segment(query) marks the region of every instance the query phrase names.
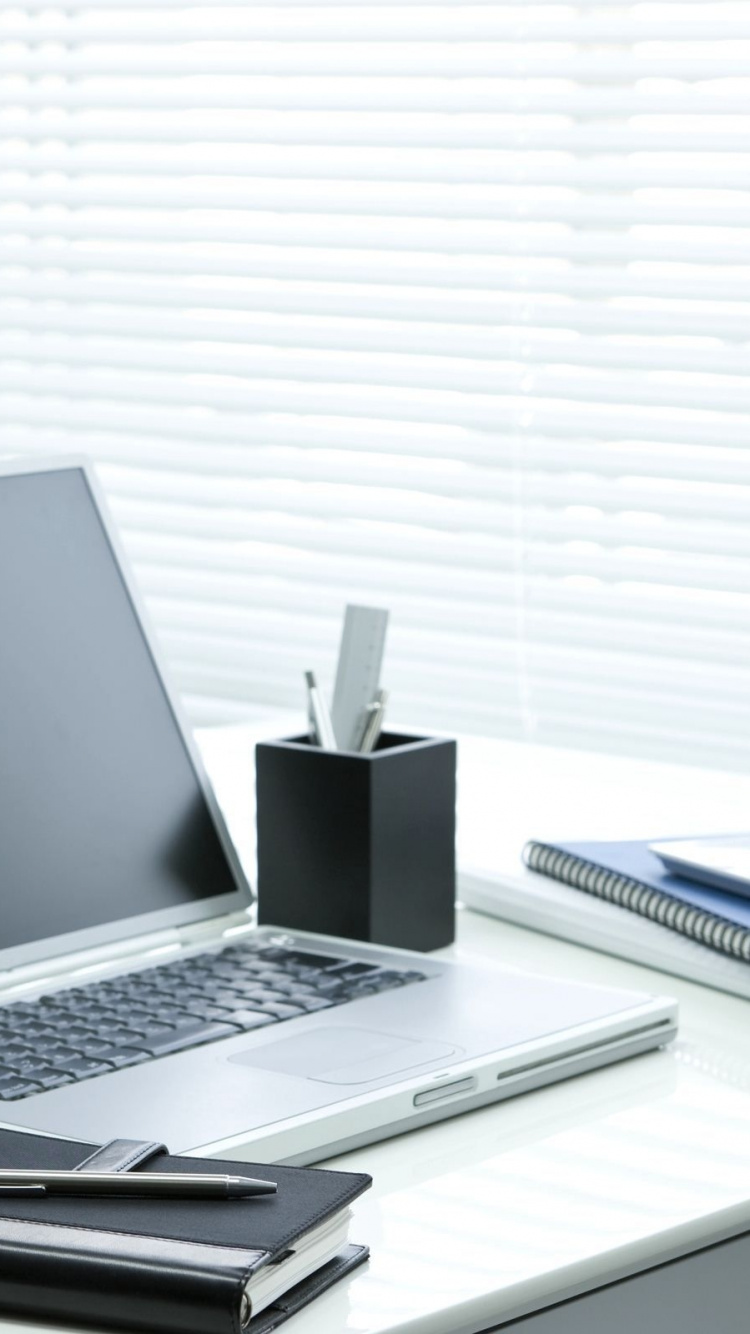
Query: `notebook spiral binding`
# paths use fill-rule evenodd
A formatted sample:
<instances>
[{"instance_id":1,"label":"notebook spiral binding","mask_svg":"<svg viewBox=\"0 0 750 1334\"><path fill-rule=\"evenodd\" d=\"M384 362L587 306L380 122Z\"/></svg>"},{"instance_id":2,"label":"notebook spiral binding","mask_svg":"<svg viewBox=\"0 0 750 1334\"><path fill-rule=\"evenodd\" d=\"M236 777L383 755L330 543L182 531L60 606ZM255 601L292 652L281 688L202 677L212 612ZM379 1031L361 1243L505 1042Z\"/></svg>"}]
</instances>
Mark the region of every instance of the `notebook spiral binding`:
<instances>
[{"instance_id":1,"label":"notebook spiral binding","mask_svg":"<svg viewBox=\"0 0 750 1334\"><path fill-rule=\"evenodd\" d=\"M750 961L750 930L704 910L681 902L660 891L588 861L545 844L531 841L523 849L523 860L530 869L639 914L715 950L746 961Z\"/></svg>"}]
</instances>

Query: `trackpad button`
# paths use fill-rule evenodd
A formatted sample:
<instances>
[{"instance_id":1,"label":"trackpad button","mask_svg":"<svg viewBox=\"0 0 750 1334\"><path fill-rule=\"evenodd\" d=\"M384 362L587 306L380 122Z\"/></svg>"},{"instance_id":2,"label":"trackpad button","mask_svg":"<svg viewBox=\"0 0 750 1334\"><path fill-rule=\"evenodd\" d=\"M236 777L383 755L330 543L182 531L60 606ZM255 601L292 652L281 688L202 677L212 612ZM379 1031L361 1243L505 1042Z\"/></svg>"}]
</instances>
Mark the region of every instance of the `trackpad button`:
<instances>
[{"instance_id":1,"label":"trackpad button","mask_svg":"<svg viewBox=\"0 0 750 1334\"><path fill-rule=\"evenodd\" d=\"M231 1062L309 1078L332 1084L360 1084L383 1078L453 1056L458 1050L452 1045L431 1041L421 1041L365 1029L329 1027L306 1034L279 1040L229 1057Z\"/></svg>"}]
</instances>

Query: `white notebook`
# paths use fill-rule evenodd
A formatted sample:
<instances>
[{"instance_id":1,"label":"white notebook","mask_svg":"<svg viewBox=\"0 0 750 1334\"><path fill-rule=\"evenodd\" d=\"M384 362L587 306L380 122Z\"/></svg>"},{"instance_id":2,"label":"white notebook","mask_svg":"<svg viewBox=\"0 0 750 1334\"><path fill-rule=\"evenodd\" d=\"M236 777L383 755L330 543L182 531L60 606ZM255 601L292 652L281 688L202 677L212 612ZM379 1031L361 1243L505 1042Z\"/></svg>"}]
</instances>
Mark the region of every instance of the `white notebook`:
<instances>
[{"instance_id":1,"label":"white notebook","mask_svg":"<svg viewBox=\"0 0 750 1334\"><path fill-rule=\"evenodd\" d=\"M743 997L750 998L750 965L730 958L620 907L596 898L527 869L519 861L518 872L495 872L481 868L469 868L459 874L459 897L469 907L496 917Z\"/></svg>"}]
</instances>

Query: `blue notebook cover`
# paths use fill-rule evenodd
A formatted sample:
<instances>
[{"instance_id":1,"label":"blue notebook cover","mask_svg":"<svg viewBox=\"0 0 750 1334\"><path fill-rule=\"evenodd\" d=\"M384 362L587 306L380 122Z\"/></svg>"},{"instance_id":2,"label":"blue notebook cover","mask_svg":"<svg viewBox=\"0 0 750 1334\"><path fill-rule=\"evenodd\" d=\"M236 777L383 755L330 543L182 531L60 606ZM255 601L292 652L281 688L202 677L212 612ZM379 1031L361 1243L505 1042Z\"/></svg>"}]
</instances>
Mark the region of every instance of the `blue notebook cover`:
<instances>
[{"instance_id":1,"label":"blue notebook cover","mask_svg":"<svg viewBox=\"0 0 750 1334\"><path fill-rule=\"evenodd\" d=\"M722 918L734 924L750 930L750 899L724 891L701 885L666 872L660 859L648 849L647 842L638 841L557 843L547 845L640 883L680 901Z\"/></svg>"}]
</instances>

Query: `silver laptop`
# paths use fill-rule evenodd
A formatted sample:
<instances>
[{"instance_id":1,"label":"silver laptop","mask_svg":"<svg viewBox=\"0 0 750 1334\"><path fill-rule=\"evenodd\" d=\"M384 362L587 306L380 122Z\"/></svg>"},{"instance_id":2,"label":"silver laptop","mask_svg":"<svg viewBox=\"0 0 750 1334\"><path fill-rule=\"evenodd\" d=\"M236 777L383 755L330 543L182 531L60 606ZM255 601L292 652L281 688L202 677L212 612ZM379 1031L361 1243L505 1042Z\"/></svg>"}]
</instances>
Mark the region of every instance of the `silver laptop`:
<instances>
[{"instance_id":1,"label":"silver laptop","mask_svg":"<svg viewBox=\"0 0 750 1334\"><path fill-rule=\"evenodd\" d=\"M91 470L82 460L0 466L0 1123L97 1142L118 1135L164 1140L172 1150L305 1163L666 1044L676 1031L676 1005L662 998L535 977L508 969L452 964L423 955L251 925L252 897L176 698L166 684L150 629Z\"/></svg>"}]
</instances>

